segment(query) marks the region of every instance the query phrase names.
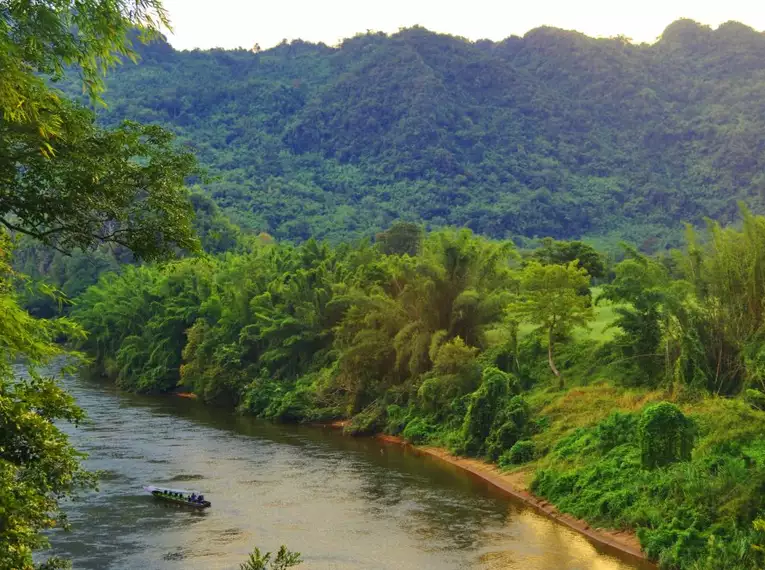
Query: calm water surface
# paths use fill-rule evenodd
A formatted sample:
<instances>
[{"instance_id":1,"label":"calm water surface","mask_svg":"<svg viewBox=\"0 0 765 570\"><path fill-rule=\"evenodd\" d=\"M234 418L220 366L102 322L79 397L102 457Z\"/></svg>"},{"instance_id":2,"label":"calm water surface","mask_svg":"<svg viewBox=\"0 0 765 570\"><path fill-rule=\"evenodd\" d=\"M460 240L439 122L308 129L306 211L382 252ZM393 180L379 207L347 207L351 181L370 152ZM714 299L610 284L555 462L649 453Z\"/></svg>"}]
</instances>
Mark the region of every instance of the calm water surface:
<instances>
[{"instance_id":1,"label":"calm water surface","mask_svg":"<svg viewBox=\"0 0 765 570\"><path fill-rule=\"evenodd\" d=\"M52 533L53 552L72 558L75 569L205 570L236 569L255 545L271 551L283 544L304 554L303 570L418 570L422 569L625 570L641 567L596 549L586 539L496 492L489 485L433 458L418 456L400 446L342 436L334 430L311 427L280 426L240 417L179 397L149 398L119 393L111 387L72 377L65 383L90 416L88 425L67 429L77 447L88 453L87 468L103 472L99 490L68 506L72 531ZM142 485L150 483L202 491L214 506L201 512L160 502L142 491Z\"/></svg>"}]
</instances>

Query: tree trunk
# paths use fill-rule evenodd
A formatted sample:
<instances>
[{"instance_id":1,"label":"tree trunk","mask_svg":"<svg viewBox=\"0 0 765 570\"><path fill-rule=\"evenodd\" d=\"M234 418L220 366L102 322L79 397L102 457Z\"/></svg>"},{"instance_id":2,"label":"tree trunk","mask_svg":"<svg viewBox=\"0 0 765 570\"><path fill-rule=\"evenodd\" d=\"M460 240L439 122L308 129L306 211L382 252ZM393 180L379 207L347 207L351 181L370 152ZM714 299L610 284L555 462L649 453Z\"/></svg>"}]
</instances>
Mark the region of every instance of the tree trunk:
<instances>
[{"instance_id":1,"label":"tree trunk","mask_svg":"<svg viewBox=\"0 0 765 570\"><path fill-rule=\"evenodd\" d=\"M564 384L564 380L561 374L557 368L554 362L553 355L553 335L554 323L548 328L548 361L550 368L555 376L559 381L559 388L563 390Z\"/></svg>"}]
</instances>

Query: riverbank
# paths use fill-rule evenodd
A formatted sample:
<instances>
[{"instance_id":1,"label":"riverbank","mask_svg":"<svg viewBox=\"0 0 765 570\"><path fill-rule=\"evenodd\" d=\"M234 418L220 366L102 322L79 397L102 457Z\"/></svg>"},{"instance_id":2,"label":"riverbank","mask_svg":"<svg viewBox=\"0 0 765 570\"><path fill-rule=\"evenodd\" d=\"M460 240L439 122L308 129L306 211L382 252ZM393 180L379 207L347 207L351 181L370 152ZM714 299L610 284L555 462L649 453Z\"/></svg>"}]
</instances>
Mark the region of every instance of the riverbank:
<instances>
[{"instance_id":1,"label":"riverbank","mask_svg":"<svg viewBox=\"0 0 765 570\"><path fill-rule=\"evenodd\" d=\"M656 567L642 550L638 537L634 532L595 528L591 527L586 521L561 512L552 504L530 492L527 481L529 472L503 472L495 465L479 459L455 456L443 448L428 446L415 446L400 437L386 434L377 434L373 437L380 441L406 446L417 453L433 457L466 471L560 523L583 535L599 546L614 550ZM349 420L340 420L321 425L335 429L343 429L349 424Z\"/></svg>"},{"instance_id":2,"label":"riverbank","mask_svg":"<svg viewBox=\"0 0 765 570\"><path fill-rule=\"evenodd\" d=\"M450 454L446 449L429 446L415 446L396 436L380 434L374 436L380 441L407 446L416 453L433 457L466 471L537 510L547 516L581 534L600 546L625 554L655 567L642 550L639 540L634 532L611 530L591 527L586 521L560 512L554 505L530 492L527 483L528 472L519 472L509 473L501 471L497 466L479 459L460 457ZM343 428L346 422L334 422L328 426L335 428Z\"/></svg>"},{"instance_id":3,"label":"riverbank","mask_svg":"<svg viewBox=\"0 0 765 570\"><path fill-rule=\"evenodd\" d=\"M256 545L273 551L283 543L304 553L306 570L420 570L424 569L453 570L493 566L543 570L622 570L643 568L623 557L618 561L591 547L583 538L530 510L520 510L500 491L495 491L463 471L430 458L418 456L406 446L387 444L368 438L347 437L337 430L264 421L184 398L135 395L72 376L62 380L90 419L77 427L65 425L73 445L90 456L85 465L105 472L99 491L67 503L66 510L73 524L71 532L50 534L55 548L48 554L72 559L77 570L116 568L123 570L189 570L228 570L239 567ZM205 512L182 509L143 494L141 487L147 483L200 490L214 503Z\"/></svg>"}]
</instances>

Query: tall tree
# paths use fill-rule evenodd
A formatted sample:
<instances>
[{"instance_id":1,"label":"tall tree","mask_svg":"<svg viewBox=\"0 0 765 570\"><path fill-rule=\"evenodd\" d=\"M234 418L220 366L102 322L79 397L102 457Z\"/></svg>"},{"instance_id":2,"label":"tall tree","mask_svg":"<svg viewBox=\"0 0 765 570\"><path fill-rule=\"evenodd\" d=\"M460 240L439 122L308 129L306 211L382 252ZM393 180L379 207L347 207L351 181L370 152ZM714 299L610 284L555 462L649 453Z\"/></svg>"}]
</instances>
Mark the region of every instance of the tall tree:
<instances>
[{"instance_id":1,"label":"tall tree","mask_svg":"<svg viewBox=\"0 0 765 570\"><path fill-rule=\"evenodd\" d=\"M518 321L531 323L537 326L537 331L546 337L548 349L548 363L552 372L559 380L562 389L564 383L563 376L555 364L554 355L554 347L558 338L567 336L572 328L585 325L594 315L592 307L588 306L587 299L577 293L583 288L588 286L590 277L585 269L578 267L576 260L566 265L543 265L538 262L530 262L521 273L521 292L517 299L509 305L509 315Z\"/></svg>"}]
</instances>

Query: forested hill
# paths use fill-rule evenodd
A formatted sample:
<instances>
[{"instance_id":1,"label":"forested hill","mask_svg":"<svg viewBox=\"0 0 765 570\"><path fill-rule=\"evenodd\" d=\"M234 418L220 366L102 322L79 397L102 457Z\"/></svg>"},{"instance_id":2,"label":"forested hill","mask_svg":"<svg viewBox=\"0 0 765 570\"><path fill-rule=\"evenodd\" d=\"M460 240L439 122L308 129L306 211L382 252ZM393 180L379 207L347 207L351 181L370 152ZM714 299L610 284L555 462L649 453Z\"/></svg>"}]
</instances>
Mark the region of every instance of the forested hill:
<instances>
[{"instance_id":1,"label":"forested hill","mask_svg":"<svg viewBox=\"0 0 765 570\"><path fill-rule=\"evenodd\" d=\"M725 221L735 218L737 200L743 199L757 212L765 209L765 35L733 21L713 30L685 19L671 24L656 44L633 45L623 38L594 39L572 32L543 27L500 42L473 42L412 27L391 36L374 32L349 39L336 48L296 41L258 53L246 50L177 51L164 42L142 47L140 65L125 64L110 76L104 122L128 119L171 126L218 178L205 187L238 224L285 239L324 237L334 240L373 233L397 219L423 220L428 226L459 225L490 236L623 237L649 250L661 246L682 221L701 222L706 215Z\"/></svg>"}]
</instances>

